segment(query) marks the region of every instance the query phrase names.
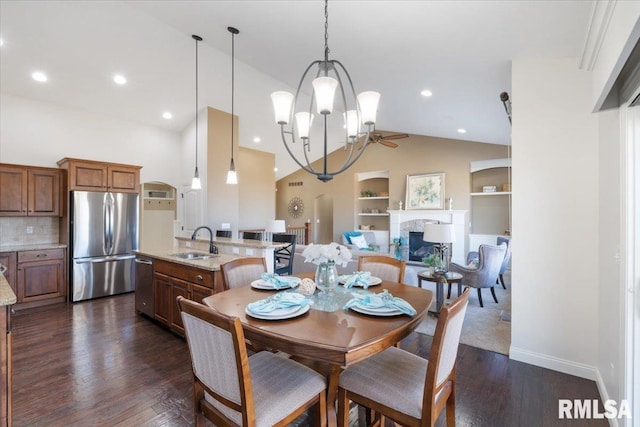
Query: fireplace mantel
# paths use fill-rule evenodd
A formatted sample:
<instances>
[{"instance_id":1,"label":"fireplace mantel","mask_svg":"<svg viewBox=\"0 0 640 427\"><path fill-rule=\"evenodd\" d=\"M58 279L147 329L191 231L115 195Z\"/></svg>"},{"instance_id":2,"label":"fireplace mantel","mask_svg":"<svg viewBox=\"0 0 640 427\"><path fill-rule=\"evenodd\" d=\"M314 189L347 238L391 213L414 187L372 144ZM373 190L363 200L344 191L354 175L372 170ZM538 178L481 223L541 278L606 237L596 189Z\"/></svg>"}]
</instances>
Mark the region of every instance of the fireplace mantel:
<instances>
[{"instance_id":1,"label":"fireplace mantel","mask_svg":"<svg viewBox=\"0 0 640 427\"><path fill-rule=\"evenodd\" d=\"M467 219L467 210L388 210L390 217L389 237L391 242L395 238L400 236L401 230L401 223L416 220L428 220L454 224L456 235L456 242L452 244L452 261L463 265L465 264L466 244L465 226Z\"/></svg>"}]
</instances>

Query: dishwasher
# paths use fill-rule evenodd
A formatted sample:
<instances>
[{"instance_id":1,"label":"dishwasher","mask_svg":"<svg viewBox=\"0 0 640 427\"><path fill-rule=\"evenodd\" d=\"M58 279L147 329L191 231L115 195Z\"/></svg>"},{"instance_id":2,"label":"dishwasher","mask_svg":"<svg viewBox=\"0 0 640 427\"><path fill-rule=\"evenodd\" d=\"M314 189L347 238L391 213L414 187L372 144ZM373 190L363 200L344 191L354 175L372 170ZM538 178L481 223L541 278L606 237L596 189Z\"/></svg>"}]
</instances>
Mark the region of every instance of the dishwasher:
<instances>
[{"instance_id":1,"label":"dishwasher","mask_svg":"<svg viewBox=\"0 0 640 427\"><path fill-rule=\"evenodd\" d=\"M138 314L142 313L152 318L154 317L153 279L153 260L137 256L135 259L135 309Z\"/></svg>"}]
</instances>

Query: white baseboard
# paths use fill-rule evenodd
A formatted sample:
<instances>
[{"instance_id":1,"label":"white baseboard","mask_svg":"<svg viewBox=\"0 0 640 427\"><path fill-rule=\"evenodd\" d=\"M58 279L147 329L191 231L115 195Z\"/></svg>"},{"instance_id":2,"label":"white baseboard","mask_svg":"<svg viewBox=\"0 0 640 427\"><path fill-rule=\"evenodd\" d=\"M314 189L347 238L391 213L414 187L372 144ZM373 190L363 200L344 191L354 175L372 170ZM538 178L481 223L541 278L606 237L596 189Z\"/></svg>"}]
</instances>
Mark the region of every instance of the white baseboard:
<instances>
[{"instance_id":1,"label":"white baseboard","mask_svg":"<svg viewBox=\"0 0 640 427\"><path fill-rule=\"evenodd\" d=\"M600 395L601 401L604 402L610 399L603 379L599 371L596 367L596 377L595 381ZM608 420L610 427L619 427L618 419L614 418L609 418Z\"/></svg>"},{"instance_id":2,"label":"white baseboard","mask_svg":"<svg viewBox=\"0 0 640 427\"><path fill-rule=\"evenodd\" d=\"M596 367L580 363L526 350L511 346L509 352L510 359L565 373L595 381L599 375Z\"/></svg>"}]
</instances>

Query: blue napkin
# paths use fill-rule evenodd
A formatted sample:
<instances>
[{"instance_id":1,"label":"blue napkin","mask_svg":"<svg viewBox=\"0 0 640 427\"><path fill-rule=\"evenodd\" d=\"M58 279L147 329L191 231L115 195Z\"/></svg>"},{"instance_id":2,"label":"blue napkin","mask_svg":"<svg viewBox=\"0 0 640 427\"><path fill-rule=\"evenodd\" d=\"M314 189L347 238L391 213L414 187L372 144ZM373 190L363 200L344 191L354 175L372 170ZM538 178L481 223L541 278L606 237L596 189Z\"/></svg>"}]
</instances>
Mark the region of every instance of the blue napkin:
<instances>
[{"instance_id":1,"label":"blue napkin","mask_svg":"<svg viewBox=\"0 0 640 427\"><path fill-rule=\"evenodd\" d=\"M362 307L371 309L373 310L381 308L387 308L396 309L410 316L414 316L417 312L408 302L391 294L386 289L381 293L377 294L359 295L354 295L354 297L345 304L343 308L346 309L354 305L358 305Z\"/></svg>"},{"instance_id":2,"label":"blue napkin","mask_svg":"<svg viewBox=\"0 0 640 427\"><path fill-rule=\"evenodd\" d=\"M339 276L339 282L344 283L344 288L350 288L355 285L361 285L366 289L370 286L370 282L371 272L357 271L350 275Z\"/></svg>"},{"instance_id":3,"label":"blue napkin","mask_svg":"<svg viewBox=\"0 0 640 427\"><path fill-rule=\"evenodd\" d=\"M278 274L272 273L263 273L261 277L263 281L273 285L275 289L285 289L290 287L293 288L298 285L299 281L298 278L292 277L279 276Z\"/></svg>"},{"instance_id":4,"label":"blue napkin","mask_svg":"<svg viewBox=\"0 0 640 427\"><path fill-rule=\"evenodd\" d=\"M293 292L280 292L266 299L256 301L247 305L250 311L258 314L269 313L279 309L287 308L297 306L302 307L308 305L309 302L304 295Z\"/></svg>"}]
</instances>

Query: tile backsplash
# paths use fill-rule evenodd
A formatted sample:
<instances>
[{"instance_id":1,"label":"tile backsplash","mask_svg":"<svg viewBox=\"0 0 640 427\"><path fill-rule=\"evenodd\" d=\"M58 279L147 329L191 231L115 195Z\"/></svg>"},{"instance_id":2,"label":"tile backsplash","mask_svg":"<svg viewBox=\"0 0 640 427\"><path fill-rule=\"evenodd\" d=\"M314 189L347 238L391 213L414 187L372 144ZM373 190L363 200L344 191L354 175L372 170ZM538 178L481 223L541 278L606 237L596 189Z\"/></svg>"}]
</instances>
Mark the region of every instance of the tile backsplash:
<instances>
[{"instance_id":1,"label":"tile backsplash","mask_svg":"<svg viewBox=\"0 0 640 427\"><path fill-rule=\"evenodd\" d=\"M27 244L34 244L59 243L59 217L0 217L0 246L9 246ZM32 227L32 233L27 233L28 227Z\"/></svg>"}]
</instances>

